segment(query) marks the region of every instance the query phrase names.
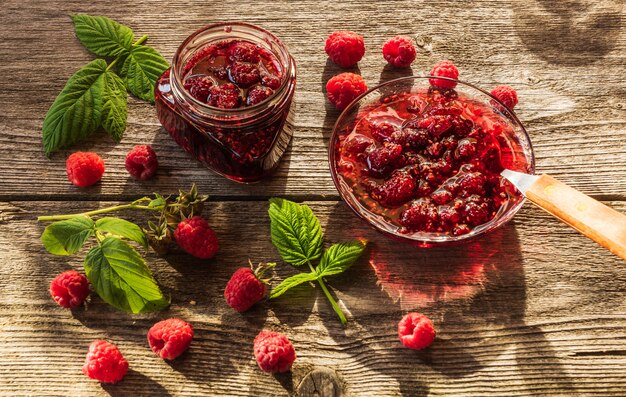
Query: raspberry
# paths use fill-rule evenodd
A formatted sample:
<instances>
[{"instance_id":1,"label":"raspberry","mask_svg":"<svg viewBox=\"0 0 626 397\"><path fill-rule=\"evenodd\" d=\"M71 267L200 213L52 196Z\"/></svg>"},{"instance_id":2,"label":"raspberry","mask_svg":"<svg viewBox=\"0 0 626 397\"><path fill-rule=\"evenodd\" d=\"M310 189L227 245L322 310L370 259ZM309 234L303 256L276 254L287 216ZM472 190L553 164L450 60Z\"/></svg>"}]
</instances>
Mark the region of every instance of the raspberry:
<instances>
[{"instance_id":1,"label":"raspberry","mask_svg":"<svg viewBox=\"0 0 626 397\"><path fill-rule=\"evenodd\" d=\"M439 221L438 211L436 206L428 201L423 199L415 201L405 210L400 214L399 223L403 226L411 230L424 231L434 231Z\"/></svg>"},{"instance_id":2,"label":"raspberry","mask_svg":"<svg viewBox=\"0 0 626 397\"><path fill-rule=\"evenodd\" d=\"M201 102L206 102L209 94L210 89L213 85L213 81L207 76L203 75L199 75L195 76L192 76L187 79L184 84L184 88L196 99Z\"/></svg>"},{"instance_id":3,"label":"raspberry","mask_svg":"<svg viewBox=\"0 0 626 397\"><path fill-rule=\"evenodd\" d=\"M359 62L362 58L365 52L365 47L363 37L351 31L338 31L331 34L327 39L325 45L325 51L331 60L343 68L348 68Z\"/></svg>"},{"instance_id":4,"label":"raspberry","mask_svg":"<svg viewBox=\"0 0 626 397\"><path fill-rule=\"evenodd\" d=\"M267 290L265 282L259 278L266 270L274 266L274 264L261 265L256 271L250 268L240 268L236 270L228 282L224 291L224 296L228 305L239 312L244 312L265 297Z\"/></svg>"},{"instance_id":5,"label":"raspberry","mask_svg":"<svg viewBox=\"0 0 626 397\"><path fill-rule=\"evenodd\" d=\"M408 348L418 350L426 348L431 345L435 338L436 334L433 323L429 318L422 314L414 312L411 312L404 316L400 321L398 325L398 335L403 345Z\"/></svg>"},{"instance_id":6,"label":"raspberry","mask_svg":"<svg viewBox=\"0 0 626 397\"><path fill-rule=\"evenodd\" d=\"M242 61L243 62L258 63L260 60L259 48L251 43L243 42L235 42L228 48L228 58L230 62Z\"/></svg>"},{"instance_id":7,"label":"raspberry","mask_svg":"<svg viewBox=\"0 0 626 397\"><path fill-rule=\"evenodd\" d=\"M174 233L174 237L177 243L183 250L197 258L208 259L213 257L217 252L219 248L219 244L215 233L210 227L205 219L199 216L195 216L191 218L183 220L179 223Z\"/></svg>"},{"instance_id":8,"label":"raspberry","mask_svg":"<svg viewBox=\"0 0 626 397\"><path fill-rule=\"evenodd\" d=\"M475 194L479 194L483 195L485 192L484 187L486 180L483 174L479 172L471 172L466 174L460 175L454 184L455 189L461 197L466 197Z\"/></svg>"},{"instance_id":9,"label":"raspberry","mask_svg":"<svg viewBox=\"0 0 626 397\"><path fill-rule=\"evenodd\" d=\"M248 90L246 104L250 106L261 102L270 97L275 92L271 88L257 85Z\"/></svg>"},{"instance_id":10,"label":"raspberry","mask_svg":"<svg viewBox=\"0 0 626 397\"><path fill-rule=\"evenodd\" d=\"M367 158L368 164L371 170L379 174L385 174L389 167L395 163L402 155L402 146L393 143L389 143L384 146L375 149L370 152Z\"/></svg>"},{"instance_id":11,"label":"raspberry","mask_svg":"<svg viewBox=\"0 0 626 397\"><path fill-rule=\"evenodd\" d=\"M73 270L69 270L57 275L51 282L49 290L52 297L59 305L65 308L75 308L83 304L84 301L89 294L89 282L85 276Z\"/></svg>"},{"instance_id":12,"label":"raspberry","mask_svg":"<svg viewBox=\"0 0 626 397\"><path fill-rule=\"evenodd\" d=\"M392 174L382 185L374 188L371 193L372 198L378 201L383 205L389 207L397 206L405 203L414 195L417 187L415 182L409 173L402 170L395 170Z\"/></svg>"},{"instance_id":13,"label":"raspberry","mask_svg":"<svg viewBox=\"0 0 626 397\"><path fill-rule=\"evenodd\" d=\"M454 153L455 159L460 160L468 160L473 157L477 150L476 145L476 140L471 138L465 138L460 141Z\"/></svg>"},{"instance_id":14,"label":"raspberry","mask_svg":"<svg viewBox=\"0 0 626 397\"><path fill-rule=\"evenodd\" d=\"M153 177L156 173L158 166L158 161L155 151L148 145L136 145L127 155L125 161L125 166L130 175L136 179L143 180L147 180Z\"/></svg>"},{"instance_id":15,"label":"raspberry","mask_svg":"<svg viewBox=\"0 0 626 397\"><path fill-rule=\"evenodd\" d=\"M256 65L248 63L238 62L234 62L229 69L229 76L231 81L241 87L245 88L250 86L260 81L261 78L259 70Z\"/></svg>"},{"instance_id":16,"label":"raspberry","mask_svg":"<svg viewBox=\"0 0 626 397\"><path fill-rule=\"evenodd\" d=\"M396 132L396 127L388 122L378 122L370 124L370 130L373 137L380 142L385 142L390 140L392 135Z\"/></svg>"},{"instance_id":17,"label":"raspberry","mask_svg":"<svg viewBox=\"0 0 626 397\"><path fill-rule=\"evenodd\" d=\"M409 67L416 57L416 50L411 38L403 36L397 36L390 39L383 45L382 50L385 60L391 65L395 67L402 68Z\"/></svg>"},{"instance_id":18,"label":"raspberry","mask_svg":"<svg viewBox=\"0 0 626 397\"><path fill-rule=\"evenodd\" d=\"M501 102L508 108L512 110L518 103L518 99L516 91L511 87L507 85L498 85L491 91L491 95L498 99Z\"/></svg>"},{"instance_id":19,"label":"raspberry","mask_svg":"<svg viewBox=\"0 0 626 397\"><path fill-rule=\"evenodd\" d=\"M165 360L173 360L179 356L187 350L192 340L194 333L192 326L188 323L178 318L172 318L158 322L151 327L148 332L147 337L149 345L154 352L160 357Z\"/></svg>"},{"instance_id":20,"label":"raspberry","mask_svg":"<svg viewBox=\"0 0 626 397\"><path fill-rule=\"evenodd\" d=\"M276 89L280 87L281 83L281 81L279 77L269 74L263 74L261 77L261 83L267 87L271 88L272 89Z\"/></svg>"},{"instance_id":21,"label":"raspberry","mask_svg":"<svg viewBox=\"0 0 626 397\"><path fill-rule=\"evenodd\" d=\"M296 358L295 350L292 344L286 336L277 332L262 330L256 337L254 341L254 355L259 366L263 371L271 373L282 372L286 372L290 370L292 365Z\"/></svg>"},{"instance_id":22,"label":"raspberry","mask_svg":"<svg viewBox=\"0 0 626 397\"><path fill-rule=\"evenodd\" d=\"M214 76L221 80L228 80L228 75L229 73L227 68L225 67L218 67L211 70Z\"/></svg>"},{"instance_id":23,"label":"raspberry","mask_svg":"<svg viewBox=\"0 0 626 397\"><path fill-rule=\"evenodd\" d=\"M489 221L491 217L490 209L489 203L477 195L473 195L467 198L462 209L465 215L465 222L471 226L477 226L485 223Z\"/></svg>"},{"instance_id":24,"label":"raspberry","mask_svg":"<svg viewBox=\"0 0 626 397\"><path fill-rule=\"evenodd\" d=\"M361 153L365 151L369 147L374 144L374 141L370 138L360 134L356 134L349 137L344 141L343 146L343 150L352 153Z\"/></svg>"},{"instance_id":25,"label":"raspberry","mask_svg":"<svg viewBox=\"0 0 626 397\"><path fill-rule=\"evenodd\" d=\"M104 383L116 383L124 377L128 369L128 363L116 346L104 340L96 340L90 344L85 363L82 369L83 373L89 377Z\"/></svg>"},{"instance_id":26,"label":"raspberry","mask_svg":"<svg viewBox=\"0 0 626 397\"><path fill-rule=\"evenodd\" d=\"M430 74L432 76L437 76L455 79L458 79L459 73L457 68L452 62L448 61L441 61L434 66ZM438 79L429 79L430 84L435 87L451 89L457 86L457 82L453 81Z\"/></svg>"},{"instance_id":27,"label":"raspberry","mask_svg":"<svg viewBox=\"0 0 626 397\"><path fill-rule=\"evenodd\" d=\"M417 127L420 128L426 129L429 133L435 137L438 137L444 133L450 130L453 126L451 121L448 117L439 115L430 116L417 120Z\"/></svg>"},{"instance_id":28,"label":"raspberry","mask_svg":"<svg viewBox=\"0 0 626 397\"><path fill-rule=\"evenodd\" d=\"M447 203L453 199L452 193L449 191L445 189L439 189L430 195L432 196L430 196L433 202L438 205L442 205Z\"/></svg>"},{"instance_id":29,"label":"raspberry","mask_svg":"<svg viewBox=\"0 0 626 397\"><path fill-rule=\"evenodd\" d=\"M333 77L327 82L326 88L329 101L339 110L343 110L357 97L367 91L367 86L363 78L359 75L346 72Z\"/></svg>"},{"instance_id":30,"label":"raspberry","mask_svg":"<svg viewBox=\"0 0 626 397\"><path fill-rule=\"evenodd\" d=\"M231 109L239 107L241 102L241 97L239 88L230 83L226 83L220 86L215 86L211 87L209 96L207 102L211 106L217 107L225 109Z\"/></svg>"},{"instance_id":31,"label":"raspberry","mask_svg":"<svg viewBox=\"0 0 626 397\"><path fill-rule=\"evenodd\" d=\"M90 152L75 152L69 156L66 162L66 169L68 178L75 186L82 187L90 186L100 181L105 170L104 162L98 154Z\"/></svg>"}]
</instances>

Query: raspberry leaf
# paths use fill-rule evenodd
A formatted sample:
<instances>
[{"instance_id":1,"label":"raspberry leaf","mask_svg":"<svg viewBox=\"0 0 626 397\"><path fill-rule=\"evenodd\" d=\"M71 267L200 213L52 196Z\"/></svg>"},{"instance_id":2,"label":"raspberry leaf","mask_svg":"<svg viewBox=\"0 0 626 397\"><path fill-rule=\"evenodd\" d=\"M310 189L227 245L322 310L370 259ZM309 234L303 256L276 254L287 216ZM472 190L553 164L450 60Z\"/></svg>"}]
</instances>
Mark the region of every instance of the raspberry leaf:
<instances>
[{"instance_id":1,"label":"raspberry leaf","mask_svg":"<svg viewBox=\"0 0 626 397\"><path fill-rule=\"evenodd\" d=\"M88 238L94 234L94 223L92 219L86 216L79 216L74 218L53 223L47 226L41 236L41 240L47 251L54 255L67 256L76 253L84 244Z\"/></svg>"},{"instance_id":2,"label":"raspberry leaf","mask_svg":"<svg viewBox=\"0 0 626 397\"><path fill-rule=\"evenodd\" d=\"M321 255L323 240L323 235L320 223L318 219L308 206L299 204L286 200L278 198L272 198L270 201L269 214L271 222L270 228L272 243L277 249L280 255L286 262L296 266L300 266L306 263L319 258Z\"/></svg>"},{"instance_id":3,"label":"raspberry leaf","mask_svg":"<svg viewBox=\"0 0 626 397\"><path fill-rule=\"evenodd\" d=\"M125 54L125 58L121 68L120 73L129 91L134 95L141 99L154 102L154 88L157 80L164 71L169 67L168 63L159 52L150 47L142 45L138 45L133 47Z\"/></svg>"},{"instance_id":4,"label":"raspberry leaf","mask_svg":"<svg viewBox=\"0 0 626 397\"><path fill-rule=\"evenodd\" d=\"M129 27L122 25L115 21L103 16L93 16L82 14L72 15L76 34L80 42L90 51L97 55L107 57L116 57L124 51L130 50L134 37L133 32Z\"/></svg>"},{"instance_id":5,"label":"raspberry leaf","mask_svg":"<svg viewBox=\"0 0 626 397\"><path fill-rule=\"evenodd\" d=\"M108 64L103 59L96 59L84 66L71 77L48 111L43 123L43 144L46 155L61 148L66 147L86 137L97 129L101 120L104 84L104 75Z\"/></svg>"},{"instance_id":6,"label":"raspberry leaf","mask_svg":"<svg viewBox=\"0 0 626 397\"><path fill-rule=\"evenodd\" d=\"M115 139L116 143L120 141L126 128L127 114L127 92L123 81L118 75L111 71L106 71L104 75L102 117L101 123L104 130Z\"/></svg>"},{"instance_id":7,"label":"raspberry leaf","mask_svg":"<svg viewBox=\"0 0 626 397\"><path fill-rule=\"evenodd\" d=\"M98 294L104 301L121 310L137 314L163 309L169 305L169 300L164 297L149 269L140 255L126 242L116 237L108 236L103 239L98 246L91 249L85 258L84 264L86 275Z\"/></svg>"},{"instance_id":8,"label":"raspberry leaf","mask_svg":"<svg viewBox=\"0 0 626 397\"><path fill-rule=\"evenodd\" d=\"M96 221L95 226L96 230L103 232L108 233L131 240L147 248L148 246L148 242L146 236L141 228L137 225L124 219L109 217L104 217Z\"/></svg>"},{"instance_id":9,"label":"raspberry leaf","mask_svg":"<svg viewBox=\"0 0 626 397\"><path fill-rule=\"evenodd\" d=\"M320 277L326 277L342 273L346 270L360 257L366 246L366 241L355 241L351 242L334 244L325 251L321 259L319 264L315 269L315 273Z\"/></svg>"},{"instance_id":10,"label":"raspberry leaf","mask_svg":"<svg viewBox=\"0 0 626 397\"><path fill-rule=\"evenodd\" d=\"M269 296L269 299L277 298L286 292L290 289L307 282L311 282L316 280L317 278L316 274L312 273L299 273L284 280L277 286L272 290Z\"/></svg>"}]
</instances>

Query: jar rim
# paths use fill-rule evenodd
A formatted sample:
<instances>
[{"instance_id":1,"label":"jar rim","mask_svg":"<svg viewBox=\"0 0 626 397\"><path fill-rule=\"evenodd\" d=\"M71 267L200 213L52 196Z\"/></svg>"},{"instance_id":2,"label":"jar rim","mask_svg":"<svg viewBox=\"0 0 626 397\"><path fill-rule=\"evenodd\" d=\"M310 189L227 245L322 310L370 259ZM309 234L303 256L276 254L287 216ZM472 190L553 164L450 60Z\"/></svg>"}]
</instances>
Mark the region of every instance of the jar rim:
<instances>
[{"instance_id":1,"label":"jar rim","mask_svg":"<svg viewBox=\"0 0 626 397\"><path fill-rule=\"evenodd\" d=\"M196 107L207 113L212 114L233 116L242 115L246 115L264 108L268 102L277 97L280 92L284 91L289 84L289 76L293 73L292 68L291 56L286 47L280 39L270 31L250 23L238 21L222 22L207 25L198 29L188 36L180 45L177 49L172 62L171 71L171 80L173 80L172 89L173 93L180 95L187 101L191 102ZM182 77L178 71L178 67L184 67L181 57L184 50L195 38L205 32L212 30L222 30L228 33L225 29L237 26L249 29L258 32L267 36L276 43L281 52L279 60L284 69L281 78L281 84L275 91L273 95L254 105L231 109L226 109L212 106L198 100L188 93L183 87Z\"/></svg>"}]
</instances>

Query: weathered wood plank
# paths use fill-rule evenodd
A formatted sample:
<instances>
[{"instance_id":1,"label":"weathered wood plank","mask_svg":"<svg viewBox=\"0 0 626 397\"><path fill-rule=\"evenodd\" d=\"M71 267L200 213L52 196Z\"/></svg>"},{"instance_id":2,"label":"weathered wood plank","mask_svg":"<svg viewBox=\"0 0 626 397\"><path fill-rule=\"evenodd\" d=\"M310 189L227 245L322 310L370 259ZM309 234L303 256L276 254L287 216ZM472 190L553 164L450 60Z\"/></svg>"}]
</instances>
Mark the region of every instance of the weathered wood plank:
<instances>
[{"instance_id":1,"label":"weathered wood plank","mask_svg":"<svg viewBox=\"0 0 626 397\"><path fill-rule=\"evenodd\" d=\"M539 171L552 173L588 193L605 198L622 198L626 189L624 139L626 82L621 78L626 47L620 16L621 2L565 2L559 6L544 7L541 1L500 3L483 0L473 2L470 8L466 2L393 2L401 17L384 3L285 2L244 5L238 2L201 3L138 1L112 9L106 4L53 1L42 3L9 1L0 31L0 63L8 78L0 81L0 147L10 149L0 151L0 196L6 200L33 197L75 198L87 193L90 199L130 196L152 191L157 187L171 193L195 180L203 189L221 197L263 196L280 194L301 197L337 197L327 166L326 144L337 113L326 105L322 88L327 79L341 70L327 61L322 46L328 32L341 28L351 28L365 35L368 51L359 66L370 86L411 72L386 69L379 48L388 36L399 33L413 35L421 47L411 73L425 74L435 61L451 57L462 69L462 77L487 88L501 82L517 86L520 95L519 116L524 120L535 144ZM56 155L48 162L41 152L40 129L45 112L69 75L91 58L74 37L68 12L104 13L132 26L137 33L150 33L150 43L170 59L179 43L192 31L206 23L233 18L235 9L237 18L269 28L288 44L299 65L295 140L290 151L274 178L255 186L238 186L209 173L176 147L172 140L160 129L152 106L131 100L128 130L122 144L115 146L107 137L99 137L74 148L103 153L109 169L101 186L80 192L66 182L63 164L67 151ZM152 142L161 156L162 167L158 179L145 185L130 180L123 168L124 154L136 143ZM32 189L33 180L38 179L38 189ZM550 44L557 36L561 44Z\"/></svg>"},{"instance_id":2,"label":"weathered wood plank","mask_svg":"<svg viewBox=\"0 0 626 397\"><path fill-rule=\"evenodd\" d=\"M363 236L372 241L367 256L346 274L329 281L350 316L350 325L344 330L318 290L301 289L274 302L264 303L244 315L236 314L223 301L222 290L232 271L247 262L277 259L269 240L266 202L228 202L211 202L205 210L223 245L215 261L199 261L177 252L164 259L149 257L159 283L172 297L172 308L160 314L132 316L115 311L93 296L87 308L69 312L57 307L48 296L47 283L56 273L71 267L81 269L81 256L55 257L46 253L37 240L43 226L34 220L35 213L56 213L60 211L82 211L94 208L91 203L17 202L0 204L0 298L0 355L12 364L0 367L0 395L60 394L78 395L99 393L101 387L82 376L79 369L89 341L104 337L117 343L130 360L133 371L120 385L105 387L107 392L121 395L140 388L145 395L286 395L294 391L309 371L320 366L337 372L346 395L468 395L503 396L560 395L622 395L626 387L626 310L623 262L528 204L514 222L471 245L439 249L418 249L392 242L369 229L341 202L309 202L325 228L328 242ZM177 315L192 322L198 335L187 355L169 366L153 356L145 343L145 332L155 320ZM297 348L298 358L291 377L268 377L257 369L251 354L252 338L264 326L287 333ZM402 313L417 309L431 316L438 327L438 341L426 352L410 352L398 343L395 329ZM277 269L275 282L295 271L283 264ZM624 202L611 202L619 211L626 211ZM132 213L128 219L142 220Z\"/></svg>"}]
</instances>

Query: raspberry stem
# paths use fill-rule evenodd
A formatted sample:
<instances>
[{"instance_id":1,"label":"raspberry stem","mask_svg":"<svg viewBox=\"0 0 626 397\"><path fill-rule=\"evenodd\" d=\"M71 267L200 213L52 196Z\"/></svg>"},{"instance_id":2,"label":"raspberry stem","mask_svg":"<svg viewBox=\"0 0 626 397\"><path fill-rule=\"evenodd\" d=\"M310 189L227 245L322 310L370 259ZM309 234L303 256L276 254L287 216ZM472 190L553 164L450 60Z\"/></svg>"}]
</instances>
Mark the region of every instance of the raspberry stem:
<instances>
[{"instance_id":1,"label":"raspberry stem","mask_svg":"<svg viewBox=\"0 0 626 397\"><path fill-rule=\"evenodd\" d=\"M106 69L107 71L111 69L125 54L124 53L120 55L108 65ZM144 35L133 44L131 45L134 47L140 45L148 39L148 35Z\"/></svg>"},{"instance_id":2,"label":"raspberry stem","mask_svg":"<svg viewBox=\"0 0 626 397\"><path fill-rule=\"evenodd\" d=\"M146 206L142 205L130 204L123 205L119 205L96 210L75 214L64 214L58 215L40 216L36 219L39 221L52 221L65 220L80 216L89 216L101 214L119 210L130 209L138 209L154 211L157 210L161 210L162 208L157 206L153 207Z\"/></svg>"},{"instance_id":3,"label":"raspberry stem","mask_svg":"<svg viewBox=\"0 0 626 397\"><path fill-rule=\"evenodd\" d=\"M330 303L333 309L338 316L343 326L347 326L347 320L341 309L336 301L332 296L325 283L321 277L317 279L320 286ZM310 262L307 262L311 271L311 272L315 273L315 270Z\"/></svg>"}]
</instances>

